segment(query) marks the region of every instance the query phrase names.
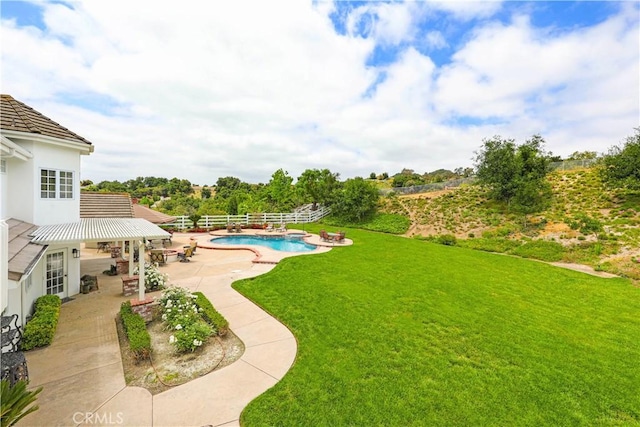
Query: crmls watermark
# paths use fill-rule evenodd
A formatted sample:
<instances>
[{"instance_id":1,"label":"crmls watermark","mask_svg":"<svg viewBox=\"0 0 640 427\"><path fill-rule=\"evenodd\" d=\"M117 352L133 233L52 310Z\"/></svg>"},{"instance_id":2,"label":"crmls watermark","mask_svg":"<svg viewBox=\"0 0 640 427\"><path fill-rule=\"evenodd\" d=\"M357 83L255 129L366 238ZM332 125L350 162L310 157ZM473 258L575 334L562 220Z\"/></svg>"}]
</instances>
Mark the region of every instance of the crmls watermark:
<instances>
[{"instance_id":1,"label":"crmls watermark","mask_svg":"<svg viewBox=\"0 0 640 427\"><path fill-rule=\"evenodd\" d=\"M108 412L101 413L83 412L75 412L73 416L73 424L82 424L109 425L122 425L124 421L123 413L121 412L114 413Z\"/></svg>"}]
</instances>

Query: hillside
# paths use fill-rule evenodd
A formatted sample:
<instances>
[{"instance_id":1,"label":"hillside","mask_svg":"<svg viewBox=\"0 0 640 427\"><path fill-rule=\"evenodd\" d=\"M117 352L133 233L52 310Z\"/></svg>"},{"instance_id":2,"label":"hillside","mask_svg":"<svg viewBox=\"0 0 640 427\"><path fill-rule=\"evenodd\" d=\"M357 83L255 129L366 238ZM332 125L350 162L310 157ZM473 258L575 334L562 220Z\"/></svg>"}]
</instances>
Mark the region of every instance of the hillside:
<instances>
[{"instance_id":1,"label":"hillside","mask_svg":"<svg viewBox=\"0 0 640 427\"><path fill-rule=\"evenodd\" d=\"M478 186L464 186L443 191L405 196L393 196L384 198L382 212L407 215L412 223L406 236L419 238L432 236L453 235L462 240L459 245L489 250L498 245L508 249L498 251L505 252L512 246L533 240L555 242L562 247L556 261L587 264L602 270L640 279L640 264L633 261L640 256L640 194L629 194L619 190L610 191L605 188L595 169L579 169L570 171L554 171L548 177L553 189L553 199L548 209L525 220L521 215L510 213L505 205L488 200L486 190ZM593 224L603 226L598 233L591 231Z\"/></svg>"}]
</instances>

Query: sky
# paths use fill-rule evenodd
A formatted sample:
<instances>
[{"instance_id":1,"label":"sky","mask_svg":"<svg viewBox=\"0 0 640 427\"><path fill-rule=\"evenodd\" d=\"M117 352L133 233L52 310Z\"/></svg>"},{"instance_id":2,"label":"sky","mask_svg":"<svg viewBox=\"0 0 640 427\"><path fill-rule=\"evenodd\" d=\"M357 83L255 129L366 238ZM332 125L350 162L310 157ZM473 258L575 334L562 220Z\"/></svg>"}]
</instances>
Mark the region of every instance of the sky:
<instances>
[{"instance_id":1,"label":"sky","mask_svg":"<svg viewBox=\"0 0 640 427\"><path fill-rule=\"evenodd\" d=\"M142 176L188 179L194 184L212 185L221 177L233 176L250 183L267 183L279 168L295 179L307 169L327 169L344 179L386 172L392 175L407 167L419 173L470 166L484 139L498 135L523 143L535 133L544 136L547 151L565 157L576 151L605 152L624 141L640 124L640 5L639 1L529 2L503 1L374 1L236 0L223 2L90 0L77 2L1 1L0 6L0 90L94 143L95 152L82 158L82 179L124 181Z\"/></svg>"}]
</instances>

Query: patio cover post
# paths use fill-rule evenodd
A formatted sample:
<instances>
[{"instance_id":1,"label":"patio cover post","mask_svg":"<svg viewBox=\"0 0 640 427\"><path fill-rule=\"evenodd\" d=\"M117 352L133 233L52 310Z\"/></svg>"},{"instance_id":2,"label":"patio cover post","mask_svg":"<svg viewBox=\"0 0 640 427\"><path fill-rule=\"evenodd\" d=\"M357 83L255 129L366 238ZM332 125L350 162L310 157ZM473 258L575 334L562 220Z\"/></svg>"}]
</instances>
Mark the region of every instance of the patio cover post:
<instances>
[{"instance_id":1,"label":"patio cover post","mask_svg":"<svg viewBox=\"0 0 640 427\"><path fill-rule=\"evenodd\" d=\"M139 240L139 264L138 262L139 269L139 279L138 283L139 289L139 298L138 296L139 301L144 301L145 297L145 267L144 262L145 264L144 258L145 260L144 254L145 244L143 240Z\"/></svg>"},{"instance_id":2,"label":"patio cover post","mask_svg":"<svg viewBox=\"0 0 640 427\"><path fill-rule=\"evenodd\" d=\"M135 250L135 242L132 238L129 242L129 258L128 256L129 264L129 277L133 276L134 266L134 255L133 257Z\"/></svg>"}]
</instances>

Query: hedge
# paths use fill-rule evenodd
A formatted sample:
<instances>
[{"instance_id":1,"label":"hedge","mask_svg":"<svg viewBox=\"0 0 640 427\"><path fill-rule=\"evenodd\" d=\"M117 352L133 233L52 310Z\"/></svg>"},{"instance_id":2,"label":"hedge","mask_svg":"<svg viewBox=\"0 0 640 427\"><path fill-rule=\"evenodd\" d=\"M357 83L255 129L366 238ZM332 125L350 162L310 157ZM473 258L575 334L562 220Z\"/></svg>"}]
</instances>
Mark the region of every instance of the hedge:
<instances>
[{"instance_id":1,"label":"hedge","mask_svg":"<svg viewBox=\"0 0 640 427\"><path fill-rule=\"evenodd\" d=\"M126 301L121 304L120 314L129 343L130 349L136 360L140 360L149 359L151 352L151 340L150 335L146 328L146 324L143 318L138 314L133 312L130 301Z\"/></svg>"},{"instance_id":2,"label":"hedge","mask_svg":"<svg viewBox=\"0 0 640 427\"><path fill-rule=\"evenodd\" d=\"M44 295L35 300L34 308L34 314L30 321L25 325L24 332L20 346L23 351L30 350L34 348L50 345L53 340L58 323L61 300L57 295Z\"/></svg>"},{"instance_id":3,"label":"hedge","mask_svg":"<svg viewBox=\"0 0 640 427\"><path fill-rule=\"evenodd\" d=\"M199 292L192 292L197 297L195 301L196 304L202 311L203 318L210 324L215 327L219 336L224 336L228 332L229 328L229 324L227 320L217 311L203 293Z\"/></svg>"}]
</instances>

